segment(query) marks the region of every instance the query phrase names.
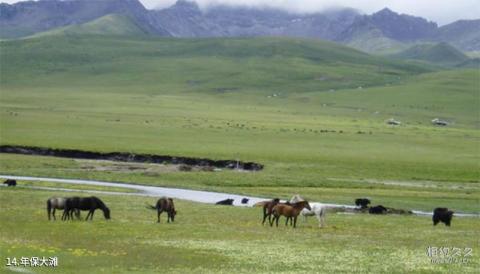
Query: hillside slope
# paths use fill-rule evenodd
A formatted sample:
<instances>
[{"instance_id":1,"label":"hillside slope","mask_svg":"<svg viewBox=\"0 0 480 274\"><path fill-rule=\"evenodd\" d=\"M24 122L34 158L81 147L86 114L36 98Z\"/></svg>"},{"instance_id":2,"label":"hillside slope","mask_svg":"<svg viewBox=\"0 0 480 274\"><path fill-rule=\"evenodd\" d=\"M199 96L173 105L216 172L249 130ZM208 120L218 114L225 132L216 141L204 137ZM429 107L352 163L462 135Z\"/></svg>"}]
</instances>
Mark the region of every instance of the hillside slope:
<instances>
[{"instance_id":1,"label":"hillside slope","mask_svg":"<svg viewBox=\"0 0 480 274\"><path fill-rule=\"evenodd\" d=\"M145 35L146 31L139 26L129 17L124 15L114 14L110 14L86 23L77 25L73 25L35 34L34 37L46 36L50 35L71 34L79 35L83 34L100 35L119 35L123 36L138 35Z\"/></svg>"},{"instance_id":2,"label":"hillside slope","mask_svg":"<svg viewBox=\"0 0 480 274\"><path fill-rule=\"evenodd\" d=\"M446 43L442 42L437 44L422 44L413 46L402 52L392 55L392 57L403 59L421 60L437 64L446 65L456 65L465 62L469 59L466 55L450 45Z\"/></svg>"},{"instance_id":3,"label":"hillside slope","mask_svg":"<svg viewBox=\"0 0 480 274\"><path fill-rule=\"evenodd\" d=\"M285 38L236 38L180 39L139 37L133 38L91 35L60 35L0 42L2 85L26 85L46 84L58 87L64 85L79 84L83 86L104 83L110 85L151 85L168 90L182 90L224 92L252 91L266 93L286 93L372 86L398 81L404 77L428 71L429 68L372 56L338 44L323 41Z\"/></svg>"}]
</instances>

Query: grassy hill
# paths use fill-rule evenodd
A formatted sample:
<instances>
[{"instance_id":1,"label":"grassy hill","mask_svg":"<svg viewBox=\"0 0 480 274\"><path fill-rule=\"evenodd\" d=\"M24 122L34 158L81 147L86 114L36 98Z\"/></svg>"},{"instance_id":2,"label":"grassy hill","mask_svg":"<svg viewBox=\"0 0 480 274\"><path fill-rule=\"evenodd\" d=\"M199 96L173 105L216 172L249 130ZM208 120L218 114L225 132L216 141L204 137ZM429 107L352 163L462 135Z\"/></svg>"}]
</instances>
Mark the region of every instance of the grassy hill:
<instances>
[{"instance_id":1,"label":"grassy hill","mask_svg":"<svg viewBox=\"0 0 480 274\"><path fill-rule=\"evenodd\" d=\"M114 14L110 14L86 23L77 25L70 25L66 27L59 28L52 30L35 34L31 37L36 37L67 34L65 35L109 35L132 36L144 35L147 33L139 26L129 17L124 15Z\"/></svg>"},{"instance_id":2,"label":"grassy hill","mask_svg":"<svg viewBox=\"0 0 480 274\"><path fill-rule=\"evenodd\" d=\"M371 86L394 82L411 75L431 71L429 67L415 65L372 56L335 43L311 40L282 38L270 38L166 39L85 35L53 35L53 36L11 41L2 41L0 45L3 65L0 69L2 76L1 85L49 85L58 87L68 85L152 86L166 90L183 90L207 92L245 91L257 93L288 93Z\"/></svg>"},{"instance_id":3,"label":"grassy hill","mask_svg":"<svg viewBox=\"0 0 480 274\"><path fill-rule=\"evenodd\" d=\"M465 54L453 47L447 43L441 42L443 43L431 44L423 44L415 45L404 51L391 56L400 59L405 59L420 60L430 62L435 64L448 65L455 65L463 63L469 59Z\"/></svg>"}]
</instances>

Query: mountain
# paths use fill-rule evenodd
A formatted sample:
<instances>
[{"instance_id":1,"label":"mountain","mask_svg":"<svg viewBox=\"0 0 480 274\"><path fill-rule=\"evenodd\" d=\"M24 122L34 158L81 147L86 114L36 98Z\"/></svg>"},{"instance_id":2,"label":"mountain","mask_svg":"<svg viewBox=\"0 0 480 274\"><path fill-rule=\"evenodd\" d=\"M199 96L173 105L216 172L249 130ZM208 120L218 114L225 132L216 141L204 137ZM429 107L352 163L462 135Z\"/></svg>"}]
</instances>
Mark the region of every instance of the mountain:
<instances>
[{"instance_id":1,"label":"mountain","mask_svg":"<svg viewBox=\"0 0 480 274\"><path fill-rule=\"evenodd\" d=\"M172 6L159 10L148 10L137 0L44 0L38 1L19 2L15 4L0 4L0 38L11 38L29 36L33 34L71 25L80 25L110 14L116 14L130 17L136 25L148 34L159 36L188 37L241 37L278 36L310 38L334 41L371 53L390 53L402 51L415 44L429 42L447 42L464 51L480 50L480 20L462 20L439 28L437 24L420 17L397 13L387 8L370 15L363 15L354 9L346 8L328 10L321 12L304 14L292 13L279 9L238 6L214 5L202 10L196 3L185 0L179 0Z\"/></svg>"},{"instance_id":2,"label":"mountain","mask_svg":"<svg viewBox=\"0 0 480 274\"><path fill-rule=\"evenodd\" d=\"M74 34L78 35L82 34L99 35L123 35L128 36L145 35L148 33L144 30L128 16L115 14L109 14L89 22L77 25L70 25L63 27L44 32L41 32L34 35L35 37L51 35L66 34Z\"/></svg>"},{"instance_id":3,"label":"mountain","mask_svg":"<svg viewBox=\"0 0 480 274\"><path fill-rule=\"evenodd\" d=\"M472 51L480 49L480 19L476 20L460 20L444 26L440 27L435 33L431 39L433 41L438 41L451 43L451 44L460 49L467 51Z\"/></svg>"},{"instance_id":4,"label":"mountain","mask_svg":"<svg viewBox=\"0 0 480 274\"><path fill-rule=\"evenodd\" d=\"M129 16L146 31L153 34L167 36L169 33L160 26L151 24L150 13L138 0L68 0L64 1L56 0L44 0L42 1L32 1L20 2L11 5L3 3L0 4L0 38L13 38L26 36L45 31L74 24L80 24L85 23L109 14L119 14Z\"/></svg>"},{"instance_id":5,"label":"mountain","mask_svg":"<svg viewBox=\"0 0 480 274\"><path fill-rule=\"evenodd\" d=\"M420 60L442 65L450 65L469 64L469 58L463 53L452 46L444 42L434 44L425 44L417 45L413 46L406 50L396 54L392 55L392 57L403 59Z\"/></svg>"},{"instance_id":6,"label":"mountain","mask_svg":"<svg viewBox=\"0 0 480 274\"><path fill-rule=\"evenodd\" d=\"M293 14L282 10L270 8L264 8L234 7L222 5L216 5L202 12L196 3L183 0L179 0L171 7L161 10L153 12L156 23L165 27L173 36L180 37L238 37L261 36L281 36L315 38L330 40L335 40L336 35L347 27L359 13L352 9L347 9L331 10L323 13L305 14Z\"/></svg>"}]
</instances>

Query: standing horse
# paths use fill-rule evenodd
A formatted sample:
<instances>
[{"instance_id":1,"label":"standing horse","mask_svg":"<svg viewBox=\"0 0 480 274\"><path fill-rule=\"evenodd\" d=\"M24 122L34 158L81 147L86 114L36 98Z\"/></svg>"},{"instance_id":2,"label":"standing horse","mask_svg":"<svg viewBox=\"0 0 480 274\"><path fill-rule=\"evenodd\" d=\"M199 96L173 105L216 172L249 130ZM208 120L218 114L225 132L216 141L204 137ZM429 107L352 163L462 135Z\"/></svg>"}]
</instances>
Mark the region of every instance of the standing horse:
<instances>
[{"instance_id":1,"label":"standing horse","mask_svg":"<svg viewBox=\"0 0 480 274\"><path fill-rule=\"evenodd\" d=\"M325 223L326 212L327 208L326 205L319 203L311 203L310 205L311 207L311 211L306 208L305 208L301 211L301 215L304 216L305 221L308 216L316 216L319 222L319 227L324 227Z\"/></svg>"},{"instance_id":2,"label":"standing horse","mask_svg":"<svg viewBox=\"0 0 480 274\"><path fill-rule=\"evenodd\" d=\"M51 220L51 216L53 216L53 220L56 220L55 213L56 209L64 210L65 208L65 203L67 198L57 197L52 197L47 200L47 206L48 220ZM77 208L77 210L75 210L75 214L78 219L80 219L80 212ZM69 216L72 218L73 220L73 216ZM52 211L53 208L53 213Z\"/></svg>"},{"instance_id":3,"label":"standing horse","mask_svg":"<svg viewBox=\"0 0 480 274\"><path fill-rule=\"evenodd\" d=\"M163 211L167 212L167 221L169 224L170 220L174 223L174 219L177 212L176 212L172 198L162 197L157 201L157 202L155 207L147 204L147 208L157 210L157 218L158 218L157 222L160 223L160 216Z\"/></svg>"},{"instance_id":4,"label":"standing horse","mask_svg":"<svg viewBox=\"0 0 480 274\"><path fill-rule=\"evenodd\" d=\"M272 211L274 206L280 203L280 202L279 198L276 198L269 201L264 201L256 204L256 206L262 206L263 214L263 219L262 224L263 226L268 216L268 220L270 224L271 223L271 219Z\"/></svg>"},{"instance_id":5,"label":"standing horse","mask_svg":"<svg viewBox=\"0 0 480 274\"><path fill-rule=\"evenodd\" d=\"M94 196L90 197L77 197L67 198L65 202L65 209L62 218L64 220L70 219L72 211L77 210L82 210L89 211L85 220L87 221L89 217L92 221L94 213L96 209L100 209L103 211L105 219L110 219L110 211L108 207L98 198Z\"/></svg>"},{"instance_id":6,"label":"standing horse","mask_svg":"<svg viewBox=\"0 0 480 274\"><path fill-rule=\"evenodd\" d=\"M307 201L301 201L296 203L288 204L278 204L274 206L272 212L274 216L274 218L270 224L272 227L274 221L276 222L276 226L278 227L278 223L280 216L285 216L287 219L287 224L289 219L293 219L293 227L295 228L296 226L297 218L301 211L305 208L306 208L311 211L311 207Z\"/></svg>"}]
</instances>

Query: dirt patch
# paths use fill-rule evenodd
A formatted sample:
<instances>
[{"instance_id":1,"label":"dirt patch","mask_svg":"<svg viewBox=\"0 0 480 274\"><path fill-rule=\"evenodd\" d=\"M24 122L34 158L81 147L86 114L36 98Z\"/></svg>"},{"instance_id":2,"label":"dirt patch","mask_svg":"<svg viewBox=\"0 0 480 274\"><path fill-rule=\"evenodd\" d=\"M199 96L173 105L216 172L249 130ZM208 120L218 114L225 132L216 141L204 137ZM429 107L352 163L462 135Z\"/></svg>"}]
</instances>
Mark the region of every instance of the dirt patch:
<instances>
[{"instance_id":1,"label":"dirt patch","mask_svg":"<svg viewBox=\"0 0 480 274\"><path fill-rule=\"evenodd\" d=\"M123 152L107 152L109 153L87 151L68 149L56 149L39 147L19 146L14 146L4 145L0 147L0 153L8 153L30 155L48 156L77 159L106 160L120 162L148 163L163 164L185 165L189 166L215 168L228 169L235 169L249 171L258 171L262 170L264 166L262 164L251 162L246 162L231 160L215 160L203 158L197 158L176 156L145 154L138 154Z\"/></svg>"}]
</instances>

